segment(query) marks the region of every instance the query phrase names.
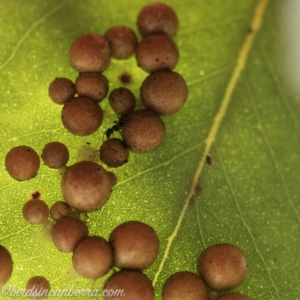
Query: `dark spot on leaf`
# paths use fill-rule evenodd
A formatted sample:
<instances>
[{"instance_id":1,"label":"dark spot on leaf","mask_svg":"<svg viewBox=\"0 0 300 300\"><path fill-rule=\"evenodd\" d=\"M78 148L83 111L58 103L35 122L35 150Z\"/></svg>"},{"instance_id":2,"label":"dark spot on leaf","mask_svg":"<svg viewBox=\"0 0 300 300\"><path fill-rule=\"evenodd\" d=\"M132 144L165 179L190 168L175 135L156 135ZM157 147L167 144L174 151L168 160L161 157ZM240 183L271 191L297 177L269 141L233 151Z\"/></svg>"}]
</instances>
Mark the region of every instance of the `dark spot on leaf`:
<instances>
[{"instance_id":1,"label":"dark spot on leaf","mask_svg":"<svg viewBox=\"0 0 300 300\"><path fill-rule=\"evenodd\" d=\"M250 27L249 27L247 32L248 34L252 34L253 33L253 29Z\"/></svg>"},{"instance_id":2,"label":"dark spot on leaf","mask_svg":"<svg viewBox=\"0 0 300 300\"><path fill-rule=\"evenodd\" d=\"M201 187L199 183L198 183L194 186L193 187L193 192L191 197L189 201L189 204L194 204L195 201L197 196L198 196L201 190Z\"/></svg>"},{"instance_id":3,"label":"dark spot on leaf","mask_svg":"<svg viewBox=\"0 0 300 300\"><path fill-rule=\"evenodd\" d=\"M211 166L213 162L212 159L211 155L208 154L206 157L206 164L210 166Z\"/></svg>"},{"instance_id":4,"label":"dark spot on leaf","mask_svg":"<svg viewBox=\"0 0 300 300\"><path fill-rule=\"evenodd\" d=\"M194 204L196 196L195 198L195 194L194 196L193 194L189 201L189 204Z\"/></svg>"},{"instance_id":5,"label":"dark spot on leaf","mask_svg":"<svg viewBox=\"0 0 300 300\"><path fill-rule=\"evenodd\" d=\"M121 83L121 84L126 85L130 84L131 82L132 84L132 77L129 73L125 72L121 74L118 78Z\"/></svg>"},{"instance_id":6,"label":"dark spot on leaf","mask_svg":"<svg viewBox=\"0 0 300 300\"><path fill-rule=\"evenodd\" d=\"M201 189L201 187L199 183L197 183L195 187L195 192L196 196L200 193Z\"/></svg>"},{"instance_id":7,"label":"dark spot on leaf","mask_svg":"<svg viewBox=\"0 0 300 300\"><path fill-rule=\"evenodd\" d=\"M38 191L36 191L31 194L31 199L39 199L41 195L42 194Z\"/></svg>"}]
</instances>

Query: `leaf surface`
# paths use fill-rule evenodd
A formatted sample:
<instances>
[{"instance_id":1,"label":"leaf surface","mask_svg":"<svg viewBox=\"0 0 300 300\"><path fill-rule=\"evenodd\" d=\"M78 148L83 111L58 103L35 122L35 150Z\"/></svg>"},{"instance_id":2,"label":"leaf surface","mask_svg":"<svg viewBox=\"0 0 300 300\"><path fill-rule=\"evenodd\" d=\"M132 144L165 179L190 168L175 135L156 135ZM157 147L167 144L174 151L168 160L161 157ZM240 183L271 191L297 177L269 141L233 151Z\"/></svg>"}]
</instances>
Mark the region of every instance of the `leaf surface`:
<instances>
[{"instance_id":1,"label":"leaf surface","mask_svg":"<svg viewBox=\"0 0 300 300\"><path fill-rule=\"evenodd\" d=\"M180 29L175 39L180 52L180 60L175 70L185 78L189 87L189 98L183 109L174 115L163 118L167 129L165 141L154 153L141 155L132 153L128 164L116 170L118 182L109 201L101 210L85 216L91 235L101 235L106 238L117 225L127 220L137 219L153 226L160 237L161 249L157 261L145 272L154 283L156 299L161 299L161 290L165 279L175 272L185 270L196 272L197 257L205 248L216 243L231 243L241 248L248 259L249 273L244 283L235 290L247 295L252 299L299 299L299 234L300 228L299 189L300 145L299 102L283 83L277 48L279 23L276 12L279 6L277 2L247 0L243 1L185 1L167 1L177 12L180 22ZM70 164L82 159L96 159L104 131L112 125L115 117L106 99L101 104L106 118L99 132L86 137L71 136L62 126L60 117L61 107L52 103L47 94L49 83L56 77L67 77L75 81L77 74L69 65L68 52L73 39L89 31L103 34L112 25L123 24L136 29L136 15L146 1L61 1L0 1L1 44L0 71L0 116L1 162L11 147L22 145L32 146L39 154L47 142L60 141L66 144L71 154ZM71 254L60 253L52 244L48 226L29 226L22 217L22 206L37 189L49 206L62 198L60 187L61 174L42 165L37 177L27 182L18 182L9 177L3 164L1 171L0 243L11 252L14 262L14 272L8 283L16 288L24 288L29 278L36 275L48 277L53 289L101 289L108 275L94 282L79 277L72 268ZM139 86L147 74L138 68L134 57L124 61L113 60L105 73L112 89L120 85L119 77L125 72L131 75L133 80L129 86L139 98ZM82 295L79 299L92 299ZM63 300L70 297L56 297Z\"/></svg>"}]
</instances>

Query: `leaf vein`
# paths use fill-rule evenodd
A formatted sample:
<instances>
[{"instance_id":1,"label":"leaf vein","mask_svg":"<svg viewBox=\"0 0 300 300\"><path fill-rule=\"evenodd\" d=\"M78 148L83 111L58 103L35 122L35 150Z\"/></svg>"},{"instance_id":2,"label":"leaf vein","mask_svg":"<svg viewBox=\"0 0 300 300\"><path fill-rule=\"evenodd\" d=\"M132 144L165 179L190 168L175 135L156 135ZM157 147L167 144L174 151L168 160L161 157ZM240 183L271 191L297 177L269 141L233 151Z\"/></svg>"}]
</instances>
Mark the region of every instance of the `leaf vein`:
<instances>
[{"instance_id":1,"label":"leaf vein","mask_svg":"<svg viewBox=\"0 0 300 300\"><path fill-rule=\"evenodd\" d=\"M290 115L297 133L300 138L300 126L299 121L291 105L288 100L287 96L285 94L284 90L280 81L278 75L272 66L272 64L269 59L268 56L263 49L264 48L261 48L261 52L264 59L266 63L267 68L268 68L271 75L271 77L275 83L279 94L282 99L285 106Z\"/></svg>"},{"instance_id":2,"label":"leaf vein","mask_svg":"<svg viewBox=\"0 0 300 300\"><path fill-rule=\"evenodd\" d=\"M183 28L178 35L182 35L191 34L199 31L212 29L217 28L221 27L219 26L229 25L238 21L245 19L246 15L245 13L240 13L238 14L230 17L205 24L199 28L199 25L195 25L197 26Z\"/></svg>"},{"instance_id":3,"label":"leaf vein","mask_svg":"<svg viewBox=\"0 0 300 300\"><path fill-rule=\"evenodd\" d=\"M261 26L262 20L269 1L267 0L259 0L252 19L250 27L252 30L246 37L242 45L237 58L237 62L225 91L219 110L216 115L213 123L205 142L206 144L205 149L195 173L190 191L185 201L177 223L173 231L167 240L167 246L161 262L153 280L153 287L155 285L163 268L170 251L172 244L175 239L180 228L191 198L195 196L196 188L205 163L207 154L208 154L216 136L221 123L225 115L238 80L247 61L250 50L253 44L254 39Z\"/></svg>"},{"instance_id":4,"label":"leaf vein","mask_svg":"<svg viewBox=\"0 0 300 300\"><path fill-rule=\"evenodd\" d=\"M206 244L204 236L203 229L201 223L201 219L199 213L199 203L200 202L196 201L196 207L197 207L196 211L196 215L198 227L200 235L200 237L202 241L203 247L206 248Z\"/></svg>"},{"instance_id":5,"label":"leaf vein","mask_svg":"<svg viewBox=\"0 0 300 300\"><path fill-rule=\"evenodd\" d=\"M39 134L49 133L51 132L56 133L61 130L64 130L64 127L60 126L59 127L52 129L46 129L35 131L34 131L20 135L11 137L7 139L3 139L2 141L2 145L5 142L15 142L21 138L32 136L36 136L35 137Z\"/></svg>"},{"instance_id":6,"label":"leaf vein","mask_svg":"<svg viewBox=\"0 0 300 300\"><path fill-rule=\"evenodd\" d=\"M274 164L276 170L282 183L283 187L288 199L288 203L296 217L299 223L300 223L300 217L294 204L284 176L283 174L278 160L267 133L263 125L259 111L255 100L254 97L250 97L251 102L253 106L255 115L258 121L259 127L258 127L261 133L265 143L267 147Z\"/></svg>"},{"instance_id":7,"label":"leaf vein","mask_svg":"<svg viewBox=\"0 0 300 300\"><path fill-rule=\"evenodd\" d=\"M200 78L195 79L187 82L187 85L190 86L191 86L198 83L214 78L224 74L224 73L228 71L235 66L233 65L235 64L229 64L229 65L222 67L224 68L219 68L216 70Z\"/></svg>"},{"instance_id":8,"label":"leaf vein","mask_svg":"<svg viewBox=\"0 0 300 300\"><path fill-rule=\"evenodd\" d=\"M6 238L14 235L18 235L24 231L31 227L30 223L29 225L28 225L24 227L18 231L8 234L1 236L0 235L0 240L2 240Z\"/></svg>"},{"instance_id":9,"label":"leaf vein","mask_svg":"<svg viewBox=\"0 0 300 300\"><path fill-rule=\"evenodd\" d=\"M16 54L22 45L30 35L38 26L42 24L49 18L58 11L68 4L70 0L65 0L55 6L51 9L43 16L37 20L33 22L29 28L27 30L21 37L14 48L13 49L10 55L2 65L0 65L0 70L1 70L15 58Z\"/></svg>"},{"instance_id":10,"label":"leaf vein","mask_svg":"<svg viewBox=\"0 0 300 300\"><path fill-rule=\"evenodd\" d=\"M115 185L115 187L119 186L119 185L127 183L137 177L145 175L147 173L152 171L166 166L170 164L174 161L187 154L198 148L203 144L201 142L193 147L189 148L186 150L174 156L170 159L162 163L151 168L149 168L143 171L138 172L134 175L130 177L129 177L125 180L121 181Z\"/></svg>"},{"instance_id":11,"label":"leaf vein","mask_svg":"<svg viewBox=\"0 0 300 300\"><path fill-rule=\"evenodd\" d=\"M226 171L223 161L219 153L218 148L219 147L215 147L217 155L219 158L220 165L224 175L226 181L229 187L232 196L236 207L239 214L244 227L245 227L251 239L254 246L256 252L260 258L269 277L272 285L276 293L278 299L280 299L279 293L268 268L266 262L264 258L259 250L254 237L249 226L246 221L241 208L238 201L237 196L235 192L231 181L227 172Z\"/></svg>"}]
</instances>

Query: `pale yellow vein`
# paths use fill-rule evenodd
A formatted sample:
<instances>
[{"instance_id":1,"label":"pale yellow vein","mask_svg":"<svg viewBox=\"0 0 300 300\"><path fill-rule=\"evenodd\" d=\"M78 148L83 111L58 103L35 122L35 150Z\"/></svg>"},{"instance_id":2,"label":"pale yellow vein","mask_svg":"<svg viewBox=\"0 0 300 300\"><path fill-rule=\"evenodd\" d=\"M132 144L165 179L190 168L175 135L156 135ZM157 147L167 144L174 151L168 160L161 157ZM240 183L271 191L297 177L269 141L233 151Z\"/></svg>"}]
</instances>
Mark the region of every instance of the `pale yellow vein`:
<instances>
[{"instance_id":1,"label":"pale yellow vein","mask_svg":"<svg viewBox=\"0 0 300 300\"><path fill-rule=\"evenodd\" d=\"M22 45L30 35L32 32L34 30L40 25L43 23L55 13L61 9L65 6L71 1L69 0L65 0L55 6L51 9L43 16L37 20L33 22L26 32L24 33L13 49L11 54L10 55L7 59L1 66L0 64L0 70L1 70L8 64L13 60L16 54Z\"/></svg>"},{"instance_id":2,"label":"pale yellow vein","mask_svg":"<svg viewBox=\"0 0 300 300\"><path fill-rule=\"evenodd\" d=\"M200 202L196 201L196 215L198 227L203 247L206 248L206 243L204 237L204 235L202 226L199 212L199 203Z\"/></svg>"},{"instance_id":3,"label":"pale yellow vein","mask_svg":"<svg viewBox=\"0 0 300 300\"><path fill-rule=\"evenodd\" d=\"M276 85L276 87L283 102L290 115L295 127L297 133L300 135L300 126L298 118L289 101L285 93L278 75L272 66L273 65L262 47L261 51L267 66L270 72L272 78Z\"/></svg>"},{"instance_id":4,"label":"pale yellow vein","mask_svg":"<svg viewBox=\"0 0 300 300\"><path fill-rule=\"evenodd\" d=\"M151 168L149 168L143 171L139 172L123 181L117 183L115 186L116 187L120 185L128 182L132 180L137 177L145 175L147 173L152 171L166 166L170 164L174 161L187 154L190 152L191 152L200 147L202 143L200 143L193 147L189 148L186 150L177 155L176 155L167 161L164 162Z\"/></svg>"},{"instance_id":5,"label":"pale yellow vein","mask_svg":"<svg viewBox=\"0 0 300 300\"><path fill-rule=\"evenodd\" d=\"M140 199L145 199L147 195L149 195L151 191L155 190L155 188L161 181L162 183L162 177L164 177L160 174L156 179L154 183L150 185L149 186L149 187L144 189L143 193L141 194Z\"/></svg>"},{"instance_id":6,"label":"pale yellow vein","mask_svg":"<svg viewBox=\"0 0 300 300\"><path fill-rule=\"evenodd\" d=\"M254 246L256 252L260 258L268 275L272 285L274 288L278 299L280 299L279 293L268 268L265 260L259 250L254 237L252 233L250 228L245 219L238 201L237 198L236 194L232 185L232 183L227 173L221 157L218 151L218 147L215 147L217 155L219 158L219 162L228 186L229 186L231 193L233 199L238 212L241 218L243 224L246 229L247 230L250 237Z\"/></svg>"},{"instance_id":7,"label":"pale yellow vein","mask_svg":"<svg viewBox=\"0 0 300 300\"><path fill-rule=\"evenodd\" d=\"M270 154L270 156L273 161L276 170L282 183L282 185L286 195L287 195L288 203L296 217L299 223L300 223L300 218L296 208L293 202L292 197L289 190L286 182L285 177L282 172L279 161L278 160L276 154L268 137L268 135L263 125L259 111L257 107L257 103L255 101L254 97L250 97L251 101L254 111L256 117L258 121L259 126L258 128L260 131Z\"/></svg>"},{"instance_id":8,"label":"pale yellow vein","mask_svg":"<svg viewBox=\"0 0 300 300\"><path fill-rule=\"evenodd\" d=\"M98 227L101 219L102 219L102 215L104 215L104 211L106 206L103 206L101 210L100 209L100 213L97 214L97 220L99 220L99 224L98 222L91 222L91 224L89 226L89 232L93 232L94 228Z\"/></svg>"},{"instance_id":9,"label":"pale yellow vein","mask_svg":"<svg viewBox=\"0 0 300 300\"><path fill-rule=\"evenodd\" d=\"M217 20L211 23L203 24L203 26L199 27L199 25L197 26L182 28L178 34L179 35L186 35L190 33L198 32L204 30L208 30L216 28L218 28L221 26L229 25L234 23L243 19L245 19L246 15L246 13L243 13L227 18L221 20Z\"/></svg>"},{"instance_id":10,"label":"pale yellow vein","mask_svg":"<svg viewBox=\"0 0 300 300\"><path fill-rule=\"evenodd\" d=\"M0 240L2 240L6 238L14 235L18 235L24 231L31 227L30 223L29 225L26 226L21 229L20 230L6 235L0 236Z\"/></svg>"},{"instance_id":11,"label":"pale yellow vein","mask_svg":"<svg viewBox=\"0 0 300 300\"><path fill-rule=\"evenodd\" d=\"M153 280L153 287L155 285L163 268L170 251L172 244L178 233L190 201L190 199L196 195L196 189L206 158L215 139L221 123L225 115L238 80L240 77L241 73L244 68L255 37L260 28L265 11L268 4L268 0L260 0L257 5L252 21L250 25L250 29L242 45L237 58L237 62L232 75L226 88L224 96L221 102L221 105L215 117L207 138L205 142L206 146L197 169L195 173L190 191L184 202L183 208L181 212L174 230L167 240L167 245L161 262Z\"/></svg>"},{"instance_id":12,"label":"pale yellow vein","mask_svg":"<svg viewBox=\"0 0 300 300\"><path fill-rule=\"evenodd\" d=\"M225 225L228 225L224 223L218 215L219 214L215 213L212 209L210 209L206 206L202 205L200 209L200 202L196 200L197 206L199 206L199 209L196 210L197 216L197 221L201 222L200 221L200 216L199 212L202 211L207 211L216 221L218 223L222 226L223 226L223 231L227 236L228 243L229 242L231 242L232 238L231 234L227 229L228 226ZM202 239L203 247L206 248L206 241L205 243ZM200 230L199 231L200 233Z\"/></svg>"},{"instance_id":13,"label":"pale yellow vein","mask_svg":"<svg viewBox=\"0 0 300 300\"><path fill-rule=\"evenodd\" d=\"M11 137L7 139L2 140L2 142L14 142L24 137L35 136L35 137L40 134L49 133L55 133L64 129L62 126L59 126L59 127L52 129L45 129L20 135Z\"/></svg>"},{"instance_id":14,"label":"pale yellow vein","mask_svg":"<svg viewBox=\"0 0 300 300\"><path fill-rule=\"evenodd\" d=\"M197 78L193 80L187 82L187 85L190 86L191 86L198 83L211 79L223 74L228 71L235 66L234 65L233 63L222 68L219 68L219 69L212 72L199 78Z\"/></svg>"}]
</instances>

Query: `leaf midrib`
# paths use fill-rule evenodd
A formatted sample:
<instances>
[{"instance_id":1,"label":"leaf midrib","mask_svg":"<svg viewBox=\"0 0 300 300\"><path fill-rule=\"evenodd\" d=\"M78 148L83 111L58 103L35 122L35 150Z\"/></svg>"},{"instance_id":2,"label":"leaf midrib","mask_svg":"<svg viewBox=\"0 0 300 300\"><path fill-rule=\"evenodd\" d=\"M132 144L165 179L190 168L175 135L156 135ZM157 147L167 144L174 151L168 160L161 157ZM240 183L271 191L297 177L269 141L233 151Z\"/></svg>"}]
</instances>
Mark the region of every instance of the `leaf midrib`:
<instances>
[{"instance_id":1,"label":"leaf midrib","mask_svg":"<svg viewBox=\"0 0 300 300\"><path fill-rule=\"evenodd\" d=\"M155 274L153 281L153 286L155 286L162 271L169 254L172 244L178 233L191 199L197 195L197 186L206 160L206 156L209 154L211 147L214 142L223 119L226 114L229 105L234 91L238 81L245 66L255 38L261 27L262 22L269 0L259 0L249 27L249 31L241 47L237 57L237 62L226 88L220 107L215 117L211 128L205 141L205 148L200 160L199 164L194 175L193 181L188 195L184 201L184 204L179 216L177 223L173 231L167 240L167 245L157 272Z\"/></svg>"}]
</instances>

